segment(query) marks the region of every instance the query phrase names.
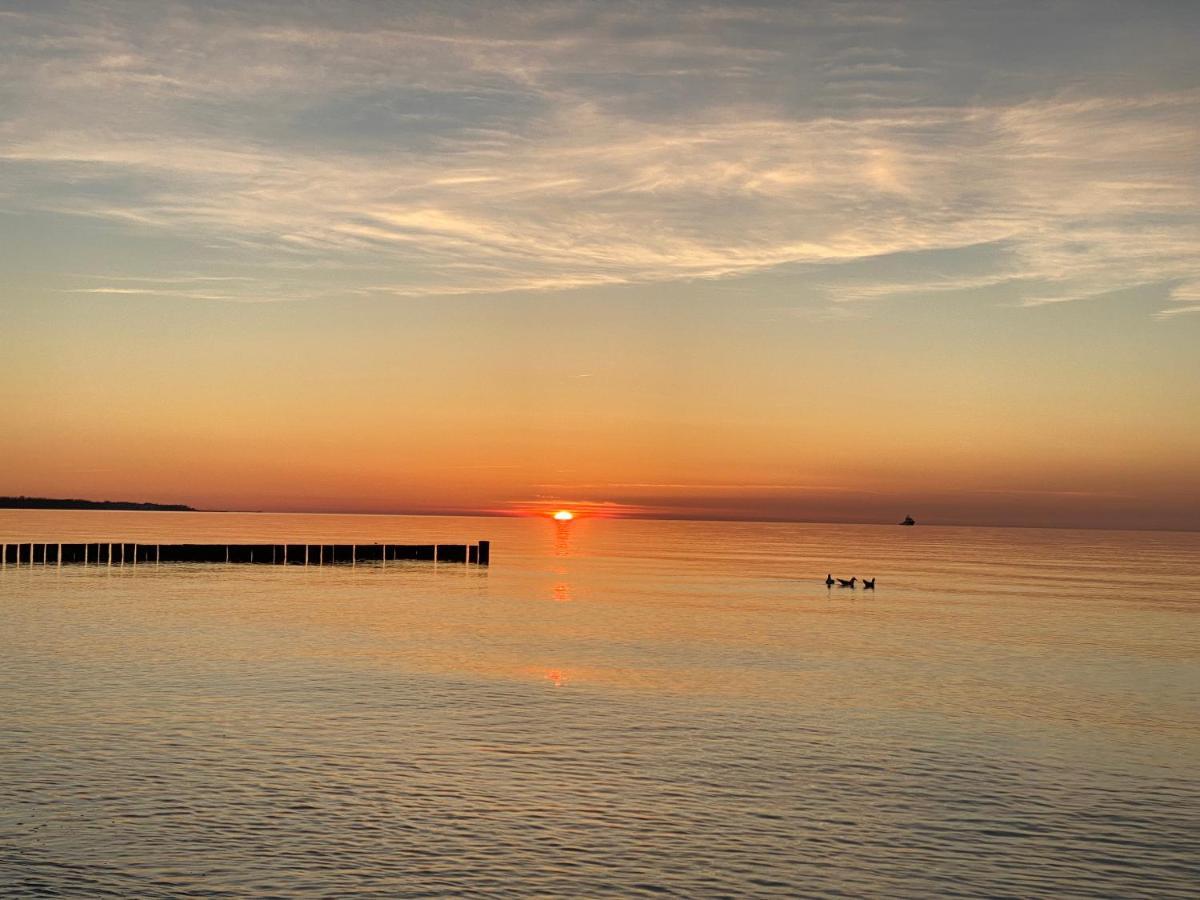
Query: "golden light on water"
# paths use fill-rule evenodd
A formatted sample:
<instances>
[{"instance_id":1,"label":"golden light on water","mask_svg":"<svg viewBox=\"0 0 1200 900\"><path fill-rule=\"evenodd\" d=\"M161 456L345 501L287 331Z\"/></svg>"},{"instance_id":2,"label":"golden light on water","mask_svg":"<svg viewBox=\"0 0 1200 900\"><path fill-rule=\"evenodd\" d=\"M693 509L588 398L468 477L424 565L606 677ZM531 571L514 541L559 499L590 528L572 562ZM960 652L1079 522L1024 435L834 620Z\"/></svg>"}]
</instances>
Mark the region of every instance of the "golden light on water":
<instances>
[{"instance_id":1,"label":"golden light on water","mask_svg":"<svg viewBox=\"0 0 1200 900\"><path fill-rule=\"evenodd\" d=\"M574 515L570 510L558 510L553 515L554 519L561 522L573 521Z\"/></svg>"}]
</instances>

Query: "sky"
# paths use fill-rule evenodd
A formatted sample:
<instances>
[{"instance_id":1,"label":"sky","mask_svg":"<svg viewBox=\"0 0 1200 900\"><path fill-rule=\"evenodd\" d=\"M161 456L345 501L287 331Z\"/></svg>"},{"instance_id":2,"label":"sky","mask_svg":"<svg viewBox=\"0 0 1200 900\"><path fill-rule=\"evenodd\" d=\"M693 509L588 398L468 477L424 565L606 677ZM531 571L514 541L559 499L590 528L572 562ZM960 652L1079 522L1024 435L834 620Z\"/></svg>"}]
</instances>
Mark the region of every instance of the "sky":
<instances>
[{"instance_id":1,"label":"sky","mask_svg":"<svg viewBox=\"0 0 1200 900\"><path fill-rule=\"evenodd\" d=\"M182 502L214 509L517 514L567 507L590 515L891 522L1200 529L1200 4L1185 2L730 3L74 2L0 3L0 494Z\"/></svg>"}]
</instances>

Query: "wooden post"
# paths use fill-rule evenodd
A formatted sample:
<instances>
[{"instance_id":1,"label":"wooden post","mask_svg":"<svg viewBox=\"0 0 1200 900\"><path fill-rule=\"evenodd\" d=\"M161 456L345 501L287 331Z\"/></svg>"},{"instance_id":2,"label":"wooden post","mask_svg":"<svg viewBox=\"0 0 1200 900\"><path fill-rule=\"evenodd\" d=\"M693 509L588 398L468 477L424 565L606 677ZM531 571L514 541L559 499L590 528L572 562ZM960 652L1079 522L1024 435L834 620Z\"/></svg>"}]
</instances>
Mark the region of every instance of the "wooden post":
<instances>
[{"instance_id":1,"label":"wooden post","mask_svg":"<svg viewBox=\"0 0 1200 900\"><path fill-rule=\"evenodd\" d=\"M352 545L352 567L356 566L356 557L357 555L356 550L357 544Z\"/></svg>"},{"instance_id":2,"label":"wooden post","mask_svg":"<svg viewBox=\"0 0 1200 900\"><path fill-rule=\"evenodd\" d=\"M324 545L319 545L319 558L318 565L323 567L323 551Z\"/></svg>"},{"instance_id":3,"label":"wooden post","mask_svg":"<svg viewBox=\"0 0 1200 900\"><path fill-rule=\"evenodd\" d=\"M56 562L58 567L61 568L62 564L62 543L60 542L57 546L57 558Z\"/></svg>"},{"instance_id":4,"label":"wooden post","mask_svg":"<svg viewBox=\"0 0 1200 900\"><path fill-rule=\"evenodd\" d=\"M110 567L112 566L112 543L110 542L108 543L107 562L107 566Z\"/></svg>"},{"instance_id":5,"label":"wooden post","mask_svg":"<svg viewBox=\"0 0 1200 900\"><path fill-rule=\"evenodd\" d=\"M160 545L156 544L156 565L160 565Z\"/></svg>"}]
</instances>

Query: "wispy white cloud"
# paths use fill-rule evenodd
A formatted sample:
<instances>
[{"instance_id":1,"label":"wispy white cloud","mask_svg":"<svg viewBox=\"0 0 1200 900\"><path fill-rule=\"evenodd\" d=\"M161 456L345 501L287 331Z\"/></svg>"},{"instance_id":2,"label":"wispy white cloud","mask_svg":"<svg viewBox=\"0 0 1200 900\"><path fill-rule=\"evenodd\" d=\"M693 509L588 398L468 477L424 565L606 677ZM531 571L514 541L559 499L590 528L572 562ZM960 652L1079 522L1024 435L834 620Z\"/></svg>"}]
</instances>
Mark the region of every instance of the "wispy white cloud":
<instances>
[{"instance_id":1,"label":"wispy white cloud","mask_svg":"<svg viewBox=\"0 0 1200 900\"><path fill-rule=\"evenodd\" d=\"M0 42L0 77L18 89L0 93L0 201L5 207L101 219L135 233L167 233L255 257L261 266L316 265L343 270L343 292L413 296L540 290L743 275L785 266L817 266L828 297L846 303L906 294L1013 285L1025 305L1065 301L1141 284L1200 284L1197 157L1200 87L1087 81L1066 59L1036 86L960 96L954 81L965 65L994 68L997 81L1016 77L1001 58L965 61L943 46L913 46L915 12L870 6L712 8L695 17L682 7L535 5L464 16L424 9L400 18L361 3L333 4L322 12L249 5L224 13L188 5L94 3L63 13L23 14ZM947 271L843 277L845 267L889 255L956 251L985 244L1004 247L991 260ZM280 299L308 296L295 279L265 278L228 291L194 291L207 298ZM1194 310L1184 288L1177 288L1172 316ZM117 294L144 292L100 282L80 289ZM952 23L969 41L977 25L963 12Z\"/></svg>"},{"instance_id":2,"label":"wispy white cloud","mask_svg":"<svg viewBox=\"0 0 1200 900\"><path fill-rule=\"evenodd\" d=\"M101 280L157 285L163 284L168 285L189 284L215 282L251 282L256 280L245 276L215 275L181 275L168 277L134 276L118 274L99 274L77 273L70 277L92 281Z\"/></svg>"},{"instance_id":3,"label":"wispy white cloud","mask_svg":"<svg viewBox=\"0 0 1200 900\"><path fill-rule=\"evenodd\" d=\"M1163 309L1156 314L1156 318L1167 319L1180 315L1200 312L1200 280L1175 285L1170 293L1171 298L1177 305Z\"/></svg>"},{"instance_id":4,"label":"wispy white cloud","mask_svg":"<svg viewBox=\"0 0 1200 900\"><path fill-rule=\"evenodd\" d=\"M91 288L85 288L67 289L64 293L101 294L153 294L157 292L153 289L149 288L109 287L95 287Z\"/></svg>"}]
</instances>

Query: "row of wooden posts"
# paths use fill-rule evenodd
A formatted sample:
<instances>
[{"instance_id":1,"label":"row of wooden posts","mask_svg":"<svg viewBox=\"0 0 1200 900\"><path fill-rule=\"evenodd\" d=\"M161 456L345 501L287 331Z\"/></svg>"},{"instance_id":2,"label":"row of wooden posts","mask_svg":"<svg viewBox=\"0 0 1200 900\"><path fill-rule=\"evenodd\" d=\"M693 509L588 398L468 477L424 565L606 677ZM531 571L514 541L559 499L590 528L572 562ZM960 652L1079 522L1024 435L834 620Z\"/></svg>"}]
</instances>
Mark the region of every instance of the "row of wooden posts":
<instances>
[{"instance_id":1,"label":"row of wooden posts","mask_svg":"<svg viewBox=\"0 0 1200 900\"><path fill-rule=\"evenodd\" d=\"M155 544L117 542L64 543L28 542L0 544L0 566L51 565L77 564L111 566L189 562L230 564L243 563L274 565L356 565L360 563L378 563L385 567L389 562L422 561L490 565L490 541L481 541L476 544L427 544L423 545L365 544Z\"/></svg>"}]
</instances>

